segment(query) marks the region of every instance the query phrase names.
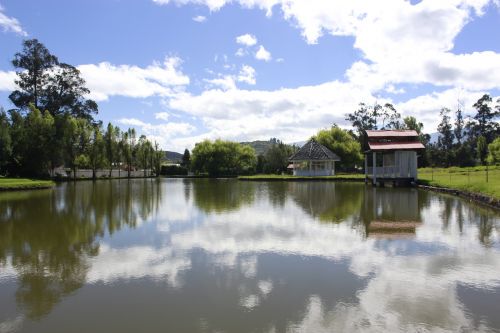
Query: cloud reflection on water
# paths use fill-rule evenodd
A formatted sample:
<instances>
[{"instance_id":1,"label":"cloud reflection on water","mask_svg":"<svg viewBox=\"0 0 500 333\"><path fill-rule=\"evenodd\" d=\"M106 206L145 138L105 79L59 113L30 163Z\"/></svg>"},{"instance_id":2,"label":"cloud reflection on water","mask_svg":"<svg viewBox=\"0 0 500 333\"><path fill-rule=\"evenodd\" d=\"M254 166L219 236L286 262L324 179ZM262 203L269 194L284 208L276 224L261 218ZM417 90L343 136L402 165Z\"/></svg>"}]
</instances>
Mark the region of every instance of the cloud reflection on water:
<instances>
[{"instance_id":1,"label":"cloud reflection on water","mask_svg":"<svg viewBox=\"0 0 500 333\"><path fill-rule=\"evenodd\" d=\"M201 288L208 298L225 296L223 305L238 315L260 313L254 320L255 327L270 331L312 332L335 331L363 332L384 331L489 331L489 318L477 319L467 306L468 300L458 295L457 285L490 290L499 298L500 292L499 217L491 212L452 198L414 190L376 189L359 184L311 183L252 183L167 180L161 183L161 189L148 192L155 208L144 202L134 203L135 188L128 197L132 204L122 201L111 207L122 207L119 216L130 217L133 229L123 228L121 223L98 241L98 253L84 253L80 259L86 268L82 271L85 285L105 285L116 288L134 280L149 279L160 282L178 295L188 297L192 288ZM391 229L373 237L368 228L373 220L398 222L398 218L415 221L418 225L408 238ZM199 314L189 313L188 317L197 316L207 330L227 330L204 301L200 300ZM0 283L19 273L19 265L12 266L8 256L0 274ZM113 221L110 214L118 214L114 209L103 208L91 214L105 221ZM284 301L288 297L295 297L294 301ZM205 284L214 286L205 291Z\"/></svg>"}]
</instances>

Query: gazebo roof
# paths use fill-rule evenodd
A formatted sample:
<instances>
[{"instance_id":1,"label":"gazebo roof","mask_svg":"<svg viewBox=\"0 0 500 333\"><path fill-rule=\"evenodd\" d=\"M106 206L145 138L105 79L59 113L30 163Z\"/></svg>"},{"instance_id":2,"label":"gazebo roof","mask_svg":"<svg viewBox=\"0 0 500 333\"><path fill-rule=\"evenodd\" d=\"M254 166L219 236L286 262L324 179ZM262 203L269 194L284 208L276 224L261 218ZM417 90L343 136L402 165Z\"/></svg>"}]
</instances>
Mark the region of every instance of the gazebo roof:
<instances>
[{"instance_id":1,"label":"gazebo roof","mask_svg":"<svg viewBox=\"0 0 500 333\"><path fill-rule=\"evenodd\" d=\"M288 159L291 161L316 160L327 160L340 161L340 158L334 153L324 146L315 141L316 140L311 139L303 146L293 155Z\"/></svg>"}]
</instances>

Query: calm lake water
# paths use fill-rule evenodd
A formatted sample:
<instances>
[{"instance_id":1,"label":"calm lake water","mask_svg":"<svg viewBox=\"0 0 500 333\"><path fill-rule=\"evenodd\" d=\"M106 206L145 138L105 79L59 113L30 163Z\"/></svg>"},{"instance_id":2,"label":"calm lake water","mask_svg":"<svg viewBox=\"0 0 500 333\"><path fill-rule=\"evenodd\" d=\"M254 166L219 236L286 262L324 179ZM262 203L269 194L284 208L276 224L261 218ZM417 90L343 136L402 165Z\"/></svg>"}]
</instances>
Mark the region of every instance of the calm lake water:
<instances>
[{"instance_id":1,"label":"calm lake water","mask_svg":"<svg viewBox=\"0 0 500 333\"><path fill-rule=\"evenodd\" d=\"M198 180L162 179L65 183L52 190L0 193L0 332L375 332L500 332L500 216L493 211L453 197L411 189L373 188L360 183L306 182L239 182L235 180Z\"/></svg>"}]
</instances>

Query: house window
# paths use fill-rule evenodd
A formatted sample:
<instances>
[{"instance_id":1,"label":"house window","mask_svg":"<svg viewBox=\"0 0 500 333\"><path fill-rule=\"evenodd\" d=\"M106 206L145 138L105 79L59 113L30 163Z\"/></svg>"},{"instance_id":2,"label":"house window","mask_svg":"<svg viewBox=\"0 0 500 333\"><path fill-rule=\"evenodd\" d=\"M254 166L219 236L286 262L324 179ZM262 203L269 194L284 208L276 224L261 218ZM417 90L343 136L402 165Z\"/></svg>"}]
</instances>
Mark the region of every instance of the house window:
<instances>
[{"instance_id":1,"label":"house window","mask_svg":"<svg viewBox=\"0 0 500 333\"><path fill-rule=\"evenodd\" d=\"M307 170L309 169L308 162L306 161L302 161L298 162L294 162L294 169L299 170Z\"/></svg>"},{"instance_id":2,"label":"house window","mask_svg":"<svg viewBox=\"0 0 500 333\"><path fill-rule=\"evenodd\" d=\"M312 170L317 171L324 170L326 165L325 161L312 161Z\"/></svg>"},{"instance_id":3,"label":"house window","mask_svg":"<svg viewBox=\"0 0 500 333\"><path fill-rule=\"evenodd\" d=\"M393 153L389 153L391 154L384 154L383 157L383 166L387 167L388 166L395 166L395 154Z\"/></svg>"}]
</instances>

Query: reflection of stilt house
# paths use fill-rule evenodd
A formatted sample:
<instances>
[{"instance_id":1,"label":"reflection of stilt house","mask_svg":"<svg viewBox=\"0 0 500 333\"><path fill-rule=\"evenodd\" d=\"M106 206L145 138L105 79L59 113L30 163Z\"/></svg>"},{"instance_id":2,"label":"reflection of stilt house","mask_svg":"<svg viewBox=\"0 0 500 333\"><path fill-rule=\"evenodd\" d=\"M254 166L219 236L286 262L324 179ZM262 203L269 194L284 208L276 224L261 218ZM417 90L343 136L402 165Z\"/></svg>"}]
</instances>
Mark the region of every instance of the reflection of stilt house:
<instances>
[{"instance_id":1,"label":"reflection of stilt house","mask_svg":"<svg viewBox=\"0 0 500 333\"><path fill-rule=\"evenodd\" d=\"M289 168L293 168L293 175L298 176L330 176L335 174L335 161L340 161L340 158L334 153L324 146L312 139L311 139L294 154L288 159L292 163Z\"/></svg>"},{"instance_id":2,"label":"reflection of stilt house","mask_svg":"<svg viewBox=\"0 0 500 333\"><path fill-rule=\"evenodd\" d=\"M365 153L365 175L366 179L370 178L373 184L388 182L408 182L417 180L417 151L425 148L421 142L419 142L417 132L412 130L367 130L365 137L368 149Z\"/></svg>"},{"instance_id":3,"label":"reflection of stilt house","mask_svg":"<svg viewBox=\"0 0 500 333\"><path fill-rule=\"evenodd\" d=\"M365 216L368 222L366 231L368 236L372 237L388 239L394 239L412 237L415 235L417 227L421 225L421 219L418 195L418 191L414 189L398 188L385 189L381 188L367 188L365 191Z\"/></svg>"}]
</instances>

